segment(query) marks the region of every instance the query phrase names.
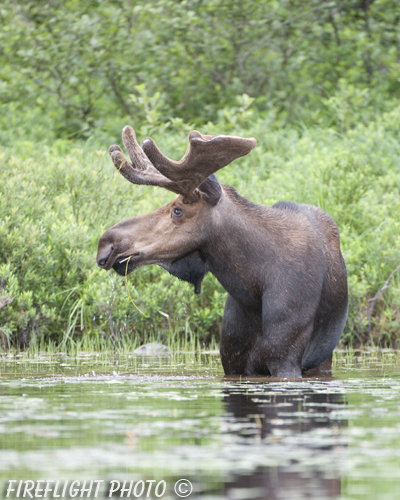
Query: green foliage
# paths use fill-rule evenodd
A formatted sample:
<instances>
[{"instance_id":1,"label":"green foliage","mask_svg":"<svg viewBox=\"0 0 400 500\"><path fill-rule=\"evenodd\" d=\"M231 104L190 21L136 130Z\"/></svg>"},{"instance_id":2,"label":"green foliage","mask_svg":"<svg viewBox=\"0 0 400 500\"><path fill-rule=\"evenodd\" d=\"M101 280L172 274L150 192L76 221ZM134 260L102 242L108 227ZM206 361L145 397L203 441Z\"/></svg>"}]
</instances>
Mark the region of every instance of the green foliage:
<instances>
[{"instance_id":1,"label":"green foliage","mask_svg":"<svg viewBox=\"0 0 400 500\"><path fill-rule=\"evenodd\" d=\"M46 127L57 137L88 137L100 129L118 135L123 119L150 120L151 126L168 121L173 117L196 123L216 122L219 110L233 108L237 97L246 94L255 101L255 109L263 114L273 113L277 124L293 123L328 124L334 119L340 128L351 126L362 116L354 112L354 106L368 106L372 117L376 110L387 110L400 95L399 35L400 5L397 0L335 0L322 2L318 0L243 0L239 3L233 0L159 0L152 2L141 0L97 0L85 1L3 0L0 10L0 117L3 140L10 142L9 134L27 113L43 131Z\"/></svg>"},{"instance_id":2,"label":"green foliage","mask_svg":"<svg viewBox=\"0 0 400 500\"><path fill-rule=\"evenodd\" d=\"M194 295L190 286L179 281L157 266L142 267L127 278L133 301L148 317L141 315L132 305L126 292L124 279L98 269L95 260L98 238L107 227L125 218L148 212L171 200L174 195L160 188L131 185L115 172L106 152L89 145L79 149L72 143L57 141L51 147L25 142L15 142L15 149L3 148L0 161L0 279L1 295L10 295L14 300L0 312L1 332L12 342L26 342L38 337L69 344L85 338L112 338L117 344L123 335L131 335L143 341L158 335L178 339L196 338L203 343L218 338L226 293L211 275L206 276L200 298ZM269 204L284 199L320 206L337 221L341 235L342 247L348 270L350 291L350 315L344 338L345 342L367 342L371 326L374 341L387 344L397 338L400 300L400 284L397 274L375 303L371 321L369 299L376 294L400 261L400 106L366 125L361 124L340 134L332 129L310 129L301 135L293 129L270 130L268 120L251 115L244 96L235 108L221 111L222 120L216 124L209 123L202 131L208 133L231 133L259 138L258 147L247 157L241 159L219 173L220 180L237 188L240 193L256 203ZM153 135L163 150L174 159L180 157L186 148L185 136L170 123L169 128Z\"/></svg>"},{"instance_id":3,"label":"green foliage","mask_svg":"<svg viewBox=\"0 0 400 500\"><path fill-rule=\"evenodd\" d=\"M399 37L400 3L394 0L305 1L159 0L152 2L128 0L86 1L3 0L0 9L0 296L13 301L0 310L0 345L16 342L51 341L67 345L88 341L119 343L125 335L144 340L162 335L207 342L219 336L225 293L213 277L206 276L201 297L194 296L189 285L181 283L157 266L143 267L127 279L133 301L148 315L145 319L129 302L124 280L96 268L95 255L99 236L109 226L125 218L147 212L172 199L172 195L155 187L131 186L114 171L105 150L109 144L119 142L122 126L132 124L140 136L153 135L166 155L180 159L187 146L186 134L195 127L208 134L223 133L256 137L259 145L251 154L220 172L218 177L255 203L268 204L283 199L318 205L338 221L349 277L351 299L350 316L344 338L347 343L371 341L384 344L397 342L400 313L400 272L394 273L385 289L379 292L399 262L400 231L399 170Z\"/></svg>"}]
</instances>

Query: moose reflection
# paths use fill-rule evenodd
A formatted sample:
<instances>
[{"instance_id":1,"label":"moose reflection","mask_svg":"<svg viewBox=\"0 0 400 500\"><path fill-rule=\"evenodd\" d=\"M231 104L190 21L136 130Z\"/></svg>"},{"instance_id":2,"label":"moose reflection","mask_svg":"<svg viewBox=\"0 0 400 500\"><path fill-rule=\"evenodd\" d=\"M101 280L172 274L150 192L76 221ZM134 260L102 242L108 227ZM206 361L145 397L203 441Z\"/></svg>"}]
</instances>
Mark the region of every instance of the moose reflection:
<instances>
[{"instance_id":1,"label":"moose reflection","mask_svg":"<svg viewBox=\"0 0 400 500\"><path fill-rule=\"evenodd\" d=\"M225 390L225 401L227 432L236 434L245 454L251 453L253 448L248 446L257 443L263 447L261 453L277 464L260 467L255 472L234 474L225 484L225 498L277 499L306 498L331 499L340 495L341 483L339 468L345 444L343 430L348 421L336 418L334 413L347 404L342 393L329 393L329 388L293 387L276 384L238 384Z\"/></svg>"},{"instance_id":2,"label":"moose reflection","mask_svg":"<svg viewBox=\"0 0 400 500\"><path fill-rule=\"evenodd\" d=\"M106 270L112 269L122 275L144 265L158 264L174 275L193 284L196 293L200 293L201 282L207 272L211 272L228 292L223 321L220 347L222 363L226 374L267 375L278 377L301 377L303 372L318 367L330 357L342 333L347 319L348 299L346 268L341 254L338 229L334 221L318 207L281 201L272 206L258 206L244 199L232 187L220 185L215 173L236 159L248 154L256 145L256 140L221 135L210 136L194 131L189 134L189 148L180 162L172 161L160 152L152 139L146 138L139 147L133 128L124 127L122 139L132 162L127 160L119 146L111 146L109 152L116 168L129 182L163 187L180 195L177 199L151 213L124 220L109 228L99 240L97 264Z\"/></svg>"}]
</instances>

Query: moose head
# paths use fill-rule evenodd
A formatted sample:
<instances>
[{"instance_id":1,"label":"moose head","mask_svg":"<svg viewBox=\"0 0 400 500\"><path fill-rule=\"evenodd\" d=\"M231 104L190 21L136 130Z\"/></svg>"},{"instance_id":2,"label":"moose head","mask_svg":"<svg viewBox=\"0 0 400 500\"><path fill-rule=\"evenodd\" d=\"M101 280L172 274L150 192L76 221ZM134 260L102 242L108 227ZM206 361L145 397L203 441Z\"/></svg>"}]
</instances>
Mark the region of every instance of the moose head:
<instances>
[{"instance_id":1,"label":"moose head","mask_svg":"<svg viewBox=\"0 0 400 500\"><path fill-rule=\"evenodd\" d=\"M107 270L112 268L119 274L124 275L126 271L126 262L129 258L127 273L145 264L158 264L179 277L194 284L196 293L200 293L201 280L204 276L204 265L199 254L191 255L209 241L211 236L209 229L211 221L220 210L216 208L223 195L223 189L214 173L236 159L249 153L256 145L256 140L219 135L215 136L203 135L193 130L189 135L189 146L182 160L178 162L172 161L161 153L152 139L146 138L139 147L134 130L127 125L122 135L124 145L131 159L130 164L119 146L114 145L109 148L110 154L116 168L126 179L135 184L142 184L163 187L180 195L176 200L145 216L131 218L113 226L100 239L97 259L98 265ZM188 256L183 263L178 261Z\"/></svg>"},{"instance_id":2,"label":"moose head","mask_svg":"<svg viewBox=\"0 0 400 500\"><path fill-rule=\"evenodd\" d=\"M189 135L189 146L181 161L173 161L161 153L152 139L146 138L139 147L133 128L126 126L121 137L132 162L127 159L118 145L111 146L109 151L115 167L131 183L163 187L179 195L174 201L150 213L119 222L107 230L99 240L97 264L105 270L113 269L121 276L143 265L158 264L175 276L193 284L196 293L200 293L201 283L207 271L213 273L228 292L221 338L221 358L226 374L301 376L302 372L319 366L328 360L342 333L347 317L347 282L345 266L341 255L338 230L332 219L316 207L282 201L270 207L257 206L238 195L234 189L220 184L215 173L236 159L248 154L256 145L256 140L222 135L211 136L192 131Z\"/></svg>"}]
</instances>

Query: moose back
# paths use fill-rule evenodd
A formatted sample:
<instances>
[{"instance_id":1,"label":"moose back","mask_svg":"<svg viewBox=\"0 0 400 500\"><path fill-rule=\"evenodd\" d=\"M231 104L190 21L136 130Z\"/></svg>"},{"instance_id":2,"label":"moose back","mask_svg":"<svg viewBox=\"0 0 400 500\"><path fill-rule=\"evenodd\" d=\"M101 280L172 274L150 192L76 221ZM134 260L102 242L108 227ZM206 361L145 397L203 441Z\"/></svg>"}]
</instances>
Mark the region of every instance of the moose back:
<instances>
[{"instance_id":1,"label":"moose back","mask_svg":"<svg viewBox=\"0 0 400 500\"><path fill-rule=\"evenodd\" d=\"M256 145L256 140L221 135L207 136L194 131L189 134L189 146L181 161L172 161L161 153L152 139L146 138L139 147L133 128L125 127L122 134L123 142L131 160L127 160L119 146L111 146L109 150L115 167L129 182L163 187L179 195L177 199L151 213L124 220L109 228L99 240L97 262L100 267L124 275L128 259L128 274L143 265L158 264L175 276L193 284L196 293L200 293L201 283L207 272L212 272L228 292L223 319L220 348L222 364L227 375L270 375L276 377L301 377L307 370L329 367L333 350L341 337L347 319L348 305L347 277L336 223L318 207L287 202L279 202L271 206L258 206L241 197L233 188L220 184L214 173L236 159L249 153Z\"/></svg>"}]
</instances>

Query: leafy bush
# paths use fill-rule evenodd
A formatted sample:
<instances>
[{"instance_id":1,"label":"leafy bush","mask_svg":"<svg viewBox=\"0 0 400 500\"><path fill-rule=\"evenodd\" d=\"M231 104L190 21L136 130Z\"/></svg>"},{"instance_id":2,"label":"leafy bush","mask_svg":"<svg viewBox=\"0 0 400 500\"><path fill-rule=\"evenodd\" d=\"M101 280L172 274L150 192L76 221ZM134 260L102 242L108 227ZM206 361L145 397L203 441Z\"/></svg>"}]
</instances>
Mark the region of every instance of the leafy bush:
<instances>
[{"instance_id":1,"label":"leafy bush","mask_svg":"<svg viewBox=\"0 0 400 500\"><path fill-rule=\"evenodd\" d=\"M121 128L127 123L133 124L140 136L152 135L168 155L178 159L186 148L186 134L190 130L257 137L258 148L218 174L220 179L256 203L269 204L284 199L318 205L338 221L349 277L351 307L344 342L397 343L399 318L399 173L399 35L400 3L395 0L304 1L224 0L160 0L156 2L125 0L84 1L3 0L0 11L0 345L10 342L28 343L38 339L67 343L107 339L119 342L122 337L144 339L161 334L175 340L191 337L206 343L219 335L225 293L213 277L206 276L201 297L194 296L190 286L179 282L157 266L142 268L129 277L130 294L146 318L132 305L126 292L124 280L96 269L95 256L99 235L109 226L124 218L150 211L173 198L160 188L132 186L115 173L105 150L109 143L120 142Z\"/></svg>"},{"instance_id":2,"label":"leafy bush","mask_svg":"<svg viewBox=\"0 0 400 500\"><path fill-rule=\"evenodd\" d=\"M235 0L156 0L95 0L85 1L3 0L0 9L0 127L3 140L10 141L9 131L21 124L21 116L30 115L35 125L30 132L39 138L37 127L43 130L50 121L47 131L57 137L89 137L94 130L103 129L109 134L120 129L118 122L127 118L143 124L143 86L149 99L157 98L157 112L162 121L168 121L171 116L200 124L217 120L219 110L234 107L236 97L245 93L254 99L257 110L263 113L273 112L277 123L336 124L342 129L361 116L353 111L359 101L370 108L370 114L390 108L392 101L399 98L399 31L400 3L396 0L334 0L327 2L316 0L243 0L239 3Z\"/></svg>"},{"instance_id":3,"label":"leafy bush","mask_svg":"<svg viewBox=\"0 0 400 500\"><path fill-rule=\"evenodd\" d=\"M107 227L125 218L148 212L173 199L173 194L156 187L132 186L114 171L106 151L95 149L96 138L87 144L58 140L49 145L14 139L14 146L0 149L0 295L12 297L12 302L0 311L0 332L11 342L27 343L33 339L48 339L67 344L78 339L112 338L117 342L125 335L145 340L153 335L177 340L192 337L206 343L218 337L223 311L225 292L212 276L206 276L200 298L194 295L190 285L178 281L158 266L148 266L135 271L128 279L129 290L136 305L145 313L146 317L133 307L126 293L124 279L98 269L95 260L98 238ZM400 299L399 272L392 275L388 288L371 301L400 262L400 106L368 123L344 129L340 135L335 129L312 128L300 132L293 128L271 128L270 118L260 118L243 96L234 107L223 110L218 124L209 123L200 130L205 133L227 133L258 138L258 146L250 155L237 161L217 174L221 182L236 187L241 194L256 203L269 204L285 199L318 205L337 221L341 235L342 249L348 269L350 293L350 315L343 339L347 343L367 342L371 340L385 345L397 341ZM185 129L189 126L178 120L161 127L155 122L153 135L164 152L172 158L180 158L186 147ZM143 130L148 133L148 125L143 121Z\"/></svg>"}]
</instances>

